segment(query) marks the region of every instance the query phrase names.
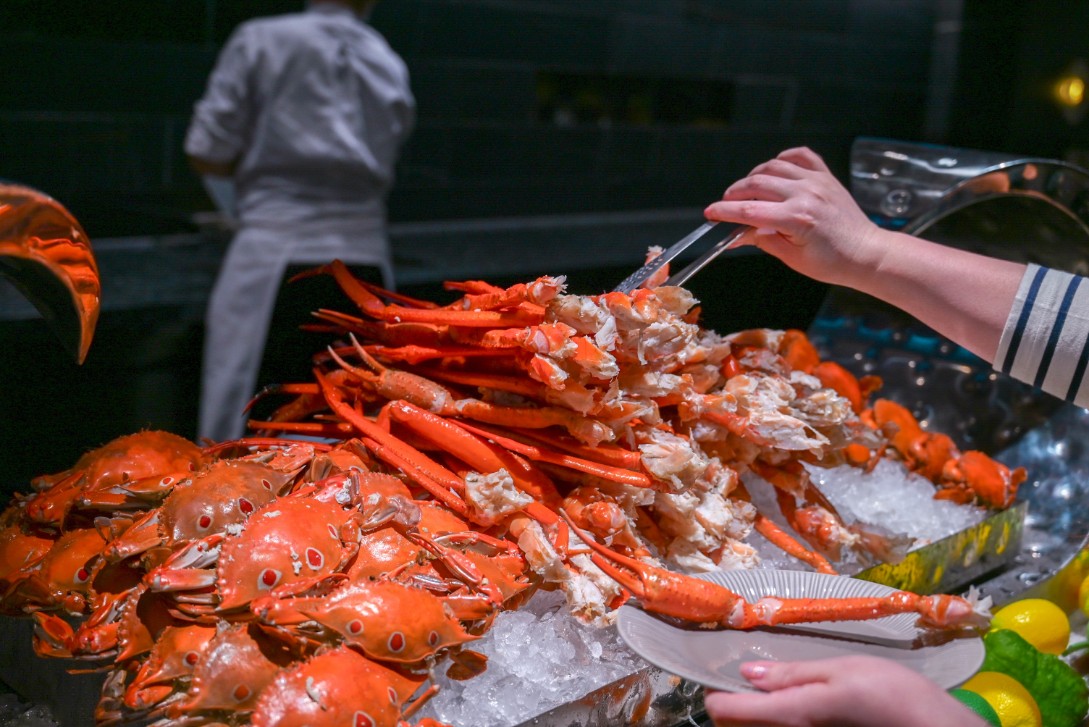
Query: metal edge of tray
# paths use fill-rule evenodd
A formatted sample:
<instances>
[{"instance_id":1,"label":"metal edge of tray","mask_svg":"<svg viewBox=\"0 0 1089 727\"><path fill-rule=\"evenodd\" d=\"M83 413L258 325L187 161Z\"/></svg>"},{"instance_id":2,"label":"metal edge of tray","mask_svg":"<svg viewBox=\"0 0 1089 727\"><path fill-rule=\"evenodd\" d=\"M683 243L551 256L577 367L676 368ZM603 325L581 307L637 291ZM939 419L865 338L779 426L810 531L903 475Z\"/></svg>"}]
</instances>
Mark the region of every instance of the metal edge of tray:
<instances>
[{"instance_id":1,"label":"metal edge of tray","mask_svg":"<svg viewBox=\"0 0 1089 727\"><path fill-rule=\"evenodd\" d=\"M556 707L521 723L516 727L564 727L607 726L620 724L643 727L667 727L692 721L701 711L703 686L649 665L629 675L588 693L582 697Z\"/></svg>"},{"instance_id":2,"label":"metal edge of tray","mask_svg":"<svg viewBox=\"0 0 1089 727\"><path fill-rule=\"evenodd\" d=\"M946 593L959 591L986 574L991 573L1009 564L1020 552L1028 503L1021 502L1003 511L993 513L975 525L911 551L898 563L880 563L853 574L854 577L921 594Z\"/></svg>"}]
</instances>

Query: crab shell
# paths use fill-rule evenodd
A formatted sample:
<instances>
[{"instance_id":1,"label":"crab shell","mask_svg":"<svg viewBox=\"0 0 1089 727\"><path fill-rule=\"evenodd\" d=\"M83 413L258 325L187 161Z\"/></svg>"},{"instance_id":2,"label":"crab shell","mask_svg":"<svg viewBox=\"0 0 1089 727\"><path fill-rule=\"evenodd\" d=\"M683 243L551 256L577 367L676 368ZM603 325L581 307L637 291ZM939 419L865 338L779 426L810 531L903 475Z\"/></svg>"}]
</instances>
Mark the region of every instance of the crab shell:
<instances>
[{"instance_id":1,"label":"crab shell","mask_svg":"<svg viewBox=\"0 0 1089 727\"><path fill-rule=\"evenodd\" d=\"M70 531L60 536L45 555L33 566L22 571L21 578L12 581L11 587L4 598L3 612L12 612L13 607L26 613L42 610L62 609L75 616L88 612L92 595L92 582L95 563L107 541L95 527Z\"/></svg>"},{"instance_id":2,"label":"crab shell","mask_svg":"<svg viewBox=\"0 0 1089 727\"><path fill-rule=\"evenodd\" d=\"M281 668L288 663L281 653L271 650L267 644L259 643L244 625L235 625L219 631L208 644L205 651L194 668L187 699L170 707L167 715L173 719L200 716L225 712L231 717L252 710L261 691L270 683Z\"/></svg>"},{"instance_id":3,"label":"crab shell","mask_svg":"<svg viewBox=\"0 0 1089 727\"><path fill-rule=\"evenodd\" d=\"M30 521L62 529L70 512L83 508L98 510L145 508L145 504L162 499L179 480L197 470L207 458L202 449L182 437L162 431L146 431L120 437L83 455L70 470L37 478L30 483L37 492L25 500L25 515Z\"/></svg>"},{"instance_id":4,"label":"crab shell","mask_svg":"<svg viewBox=\"0 0 1089 727\"><path fill-rule=\"evenodd\" d=\"M102 552L107 561L118 561L159 548L157 557L149 557L145 567L153 568L173 549L215 534L239 530L250 515L276 498L277 494L290 480L292 476L257 462L220 460L176 485L160 507L141 516L127 532L112 540Z\"/></svg>"},{"instance_id":5,"label":"crab shell","mask_svg":"<svg viewBox=\"0 0 1089 727\"><path fill-rule=\"evenodd\" d=\"M181 626L169 626L163 629L147 657L141 664L133 681L124 692L124 704L132 710L143 710L161 703L170 696L177 693L175 689L176 683L187 682L192 678L194 671L217 633L216 627L195 624Z\"/></svg>"},{"instance_id":6,"label":"crab shell","mask_svg":"<svg viewBox=\"0 0 1089 727\"><path fill-rule=\"evenodd\" d=\"M337 725L353 725L357 727L394 727L400 723L403 705L416 691L420 682L374 662L348 648L339 647L279 673L258 699L252 718L253 727L321 727Z\"/></svg>"},{"instance_id":7,"label":"crab shell","mask_svg":"<svg viewBox=\"0 0 1089 727\"><path fill-rule=\"evenodd\" d=\"M0 593L4 592L10 584L20 580L25 572L40 561L54 545L55 539L28 532L21 522L14 518L9 518L5 512L4 520L9 521L0 532ZM12 507L8 512L14 512L16 508Z\"/></svg>"},{"instance_id":8,"label":"crab shell","mask_svg":"<svg viewBox=\"0 0 1089 727\"><path fill-rule=\"evenodd\" d=\"M273 626L292 621L305 623L305 619L312 620L336 632L350 645L361 650L372 659L402 663L416 663L446 647L458 645L480 638L467 632L441 598L423 589L392 581L358 581L344 586L323 597L283 599L268 598L254 602L253 610L262 622Z\"/></svg>"},{"instance_id":9,"label":"crab shell","mask_svg":"<svg viewBox=\"0 0 1089 727\"><path fill-rule=\"evenodd\" d=\"M342 541L341 532L355 521L354 514L334 504L314 500L285 497L271 503L252 515L241 533L223 543L217 566L217 587L220 597L219 610L225 611L241 607L279 587L315 583L339 570L341 565L355 552L358 538L350 536Z\"/></svg>"},{"instance_id":10,"label":"crab shell","mask_svg":"<svg viewBox=\"0 0 1089 727\"><path fill-rule=\"evenodd\" d=\"M277 471L260 462L220 460L199 472L187 482L177 486L163 504L160 516L160 534L166 544L179 544L227 531L230 526L242 523L260 508L272 501L293 478L293 474Z\"/></svg>"},{"instance_id":11,"label":"crab shell","mask_svg":"<svg viewBox=\"0 0 1089 727\"><path fill-rule=\"evenodd\" d=\"M72 468L59 473L37 477L30 484L39 492L45 491L70 475L78 473L85 476L85 488L106 488L177 472L193 472L204 463L207 457L201 448L180 436L164 431L149 430L119 437L81 456Z\"/></svg>"},{"instance_id":12,"label":"crab shell","mask_svg":"<svg viewBox=\"0 0 1089 727\"><path fill-rule=\"evenodd\" d=\"M422 548L393 528L385 528L362 535L359 552L348 571L349 579L353 581L379 577L418 558ZM421 534L431 537L453 532L461 532L471 529L468 524L446 508L428 501L417 501L421 516L417 528Z\"/></svg>"}]
</instances>

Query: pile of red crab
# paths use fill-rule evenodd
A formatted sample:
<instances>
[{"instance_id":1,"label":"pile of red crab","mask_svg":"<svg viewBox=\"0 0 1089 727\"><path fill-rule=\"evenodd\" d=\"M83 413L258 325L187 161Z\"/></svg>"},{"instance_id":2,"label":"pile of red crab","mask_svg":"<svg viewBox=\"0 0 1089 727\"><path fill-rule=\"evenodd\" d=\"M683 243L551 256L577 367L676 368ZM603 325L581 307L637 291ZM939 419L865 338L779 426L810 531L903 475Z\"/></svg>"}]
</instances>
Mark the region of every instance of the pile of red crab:
<instances>
[{"instance_id":1,"label":"pile of red crab","mask_svg":"<svg viewBox=\"0 0 1089 727\"><path fill-rule=\"evenodd\" d=\"M486 668L486 658L469 648L504 610L517 609L537 589L562 590L574 617L601 627L629 597L665 616L728 628L916 613L927 628L963 628L986 624L986 605L955 596L898 592L885 598L804 600L766 598L754 603L684 572L756 567L760 557L746 540L753 529L816 571L833 572L842 552L882 559L895 549L880 533L846 523L809 479L807 467L868 466L890 458L932 480L936 497L997 508L1009 506L1023 475L978 452L962 452L943 434L927 432L898 404L869 398L880 384L822 360L800 331L751 330L723 336L699 327L697 302L686 289L665 286L593 296L566 295L562 278L544 278L503 289L478 281L447 284L462 296L448 305L412 300L358 281L336 261L313 274L331 274L359 309L353 312L317 311L314 327L336 343L314 356L313 380L284 384L262 394L273 413L250 424L253 438L201 446L164 432L137 432L89 452L65 472L39 478L10 504L0 520L0 613L33 618L35 651L108 672L94 720L99 724L396 725L409 720L434 692L434 673L467 680ZM775 485L779 514L761 512L752 504L740 477L750 472Z\"/></svg>"}]
</instances>

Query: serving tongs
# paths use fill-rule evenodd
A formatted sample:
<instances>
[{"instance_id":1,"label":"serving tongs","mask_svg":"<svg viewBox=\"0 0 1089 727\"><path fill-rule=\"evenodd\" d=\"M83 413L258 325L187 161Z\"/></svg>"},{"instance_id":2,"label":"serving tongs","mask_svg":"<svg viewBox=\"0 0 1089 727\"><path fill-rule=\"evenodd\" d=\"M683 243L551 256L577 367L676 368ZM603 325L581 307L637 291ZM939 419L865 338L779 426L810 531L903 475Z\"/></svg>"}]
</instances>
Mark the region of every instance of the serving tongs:
<instances>
[{"instance_id":1,"label":"serving tongs","mask_svg":"<svg viewBox=\"0 0 1089 727\"><path fill-rule=\"evenodd\" d=\"M624 279L620 284L615 287L613 291L629 294L640 286L653 275L703 237L719 223L706 222ZM726 237L710 248L685 268L671 276L667 281L666 285L677 286L682 285L725 251L733 247L750 228L746 226L738 226Z\"/></svg>"}]
</instances>

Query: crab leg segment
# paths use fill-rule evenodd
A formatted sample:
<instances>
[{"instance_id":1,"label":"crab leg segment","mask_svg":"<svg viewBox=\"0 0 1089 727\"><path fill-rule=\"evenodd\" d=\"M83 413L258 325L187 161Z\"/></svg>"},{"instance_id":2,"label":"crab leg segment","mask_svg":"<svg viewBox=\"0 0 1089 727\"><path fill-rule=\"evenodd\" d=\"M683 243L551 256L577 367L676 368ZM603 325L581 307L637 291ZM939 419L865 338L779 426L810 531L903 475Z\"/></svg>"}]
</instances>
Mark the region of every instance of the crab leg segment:
<instances>
[{"instance_id":1,"label":"crab leg segment","mask_svg":"<svg viewBox=\"0 0 1089 727\"><path fill-rule=\"evenodd\" d=\"M319 371L315 370L315 376L327 401L336 414L365 436L364 443L380 458L401 469L445 505L464 517L469 510L459 496L465 485L456 475L400 440L356 410L346 402L337 388Z\"/></svg>"},{"instance_id":2,"label":"crab leg segment","mask_svg":"<svg viewBox=\"0 0 1089 727\"><path fill-rule=\"evenodd\" d=\"M533 460L565 467L623 484L646 488L656 488L654 481L646 474L595 462L571 455L553 451L497 434L491 431L473 426L464 422L458 422L458 426L480 436L490 439L503 447Z\"/></svg>"},{"instance_id":3,"label":"crab leg segment","mask_svg":"<svg viewBox=\"0 0 1089 727\"><path fill-rule=\"evenodd\" d=\"M764 597L750 604L739 595L717 584L661 569L618 554L598 543L575 525L564 511L568 524L593 552L591 558L595 564L629 591L648 611L698 623L716 624L736 629L826 621L865 620L903 613L919 613L921 625L937 628L985 627L989 623L988 604L950 595L921 596L907 591L897 591L883 597L825 598L786 598Z\"/></svg>"},{"instance_id":4,"label":"crab leg segment","mask_svg":"<svg viewBox=\"0 0 1089 727\"><path fill-rule=\"evenodd\" d=\"M615 433L605 425L569 409L558 407L520 407L502 406L471 398L456 399L445 387L421 376L384 367L356 343L355 347L362 360L377 373L350 365L330 349L330 355L343 369L388 400L405 399L433 413L448 416L461 416L497 425L543 428L555 425L562 426L579 439L594 445L615 439ZM328 388L323 384L323 392Z\"/></svg>"},{"instance_id":5,"label":"crab leg segment","mask_svg":"<svg viewBox=\"0 0 1089 727\"><path fill-rule=\"evenodd\" d=\"M97 266L86 233L69 211L50 197L23 186L0 184L0 274L10 279L37 308L79 364L85 360L99 316L101 288Z\"/></svg>"},{"instance_id":6,"label":"crab leg segment","mask_svg":"<svg viewBox=\"0 0 1089 727\"><path fill-rule=\"evenodd\" d=\"M557 506L561 499L550 480L536 469L524 466L508 452L500 447L492 445L456 423L430 413L406 401L400 400L391 402L388 409L392 419L408 427L414 432L423 436L444 450L456 455L479 471L486 473L506 469L514 478L517 486L536 500Z\"/></svg>"},{"instance_id":7,"label":"crab leg segment","mask_svg":"<svg viewBox=\"0 0 1089 727\"><path fill-rule=\"evenodd\" d=\"M418 308L384 304L381 299L354 277L342 262L335 261L320 270L331 274L343 290L364 313L380 320L395 323L414 322L488 328L526 326L540 324L544 318L543 309L539 311L528 311L520 308L506 311L468 311L433 308Z\"/></svg>"}]
</instances>

